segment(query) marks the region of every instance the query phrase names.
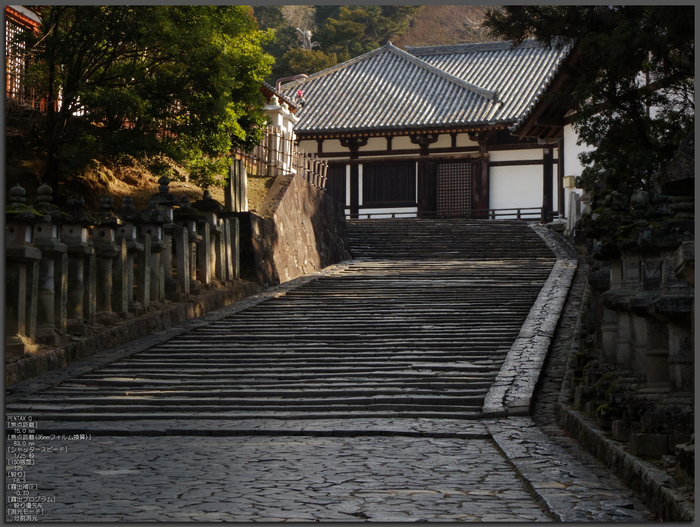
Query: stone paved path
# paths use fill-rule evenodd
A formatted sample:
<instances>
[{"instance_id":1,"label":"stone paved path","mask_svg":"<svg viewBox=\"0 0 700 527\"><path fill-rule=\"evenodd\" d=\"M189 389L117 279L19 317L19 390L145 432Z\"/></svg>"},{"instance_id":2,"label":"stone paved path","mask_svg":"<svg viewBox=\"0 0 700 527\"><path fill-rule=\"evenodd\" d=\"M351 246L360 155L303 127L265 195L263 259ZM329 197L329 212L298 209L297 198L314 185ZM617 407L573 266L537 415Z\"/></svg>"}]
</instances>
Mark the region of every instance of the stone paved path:
<instances>
[{"instance_id":1,"label":"stone paved path","mask_svg":"<svg viewBox=\"0 0 700 527\"><path fill-rule=\"evenodd\" d=\"M9 464L7 485L32 485L7 494L9 498L39 500L41 515L25 507L24 514L45 521L641 521L649 514L630 492L588 458L584 459L560 438L546 436L529 416L480 419L478 406L464 406L465 390L481 390L480 402L504 358L504 338L514 340L527 312L507 304L507 297L495 301L491 311L477 308L504 288L503 265L514 282L522 270L523 286L509 289L511 295L542 286L543 276L530 274L541 264L551 267L551 258L503 260L505 251L492 261L468 259L466 244L456 256L454 244L449 255L465 259L454 265L439 264L444 275L436 277L430 263L361 263L346 276L363 283L352 291L337 277L349 268L342 266L207 317L169 335L102 354L92 362L76 366L17 387L8 404L7 412L37 419L34 438L18 437L13 456L35 461L21 470ZM248 349L245 336L269 305L279 310L276 327L255 336L261 347ZM353 319L346 314L362 289L373 298L375 310ZM320 334L314 321L334 319L356 338L343 340L341 334ZM430 309L441 290L449 309ZM453 399L437 412L435 398L444 398L446 387ZM345 307L329 314L318 306L334 306L342 299ZM418 390L424 390L425 408L416 410ZM370 395L357 410L357 389ZM521 318L509 330L508 311ZM484 335L490 320L495 320L493 336ZM518 229L523 239L533 233L516 226L505 230ZM388 410L383 396L396 398ZM291 344L278 336L294 334Z\"/></svg>"}]
</instances>

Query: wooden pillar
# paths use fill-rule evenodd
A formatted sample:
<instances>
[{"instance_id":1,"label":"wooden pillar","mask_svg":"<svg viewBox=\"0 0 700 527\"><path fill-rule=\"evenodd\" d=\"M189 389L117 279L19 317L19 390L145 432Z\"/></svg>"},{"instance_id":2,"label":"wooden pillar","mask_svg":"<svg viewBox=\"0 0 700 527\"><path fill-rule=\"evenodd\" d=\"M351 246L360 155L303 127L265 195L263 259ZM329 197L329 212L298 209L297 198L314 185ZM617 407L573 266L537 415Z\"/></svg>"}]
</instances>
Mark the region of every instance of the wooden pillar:
<instances>
[{"instance_id":1,"label":"wooden pillar","mask_svg":"<svg viewBox=\"0 0 700 527\"><path fill-rule=\"evenodd\" d=\"M543 221L548 222L552 221L553 201L553 187L552 183L553 177L553 150L551 146L548 146L543 149L543 159L544 163L543 168L543 201L542 205L543 211Z\"/></svg>"},{"instance_id":2,"label":"wooden pillar","mask_svg":"<svg viewBox=\"0 0 700 527\"><path fill-rule=\"evenodd\" d=\"M565 201L564 178L565 174L564 157L564 142L562 138L558 138L557 179L558 209L559 216L563 218L566 212L565 205Z\"/></svg>"},{"instance_id":3,"label":"wooden pillar","mask_svg":"<svg viewBox=\"0 0 700 527\"><path fill-rule=\"evenodd\" d=\"M350 218L358 218L359 208L359 163L350 163Z\"/></svg>"},{"instance_id":4,"label":"wooden pillar","mask_svg":"<svg viewBox=\"0 0 700 527\"><path fill-rule=\"evenodd\" d=\"M367 144L369 138L361 138L353 137L351 138L341 138L340 141L342 146L350 149L350 157L351 161L350 166L350 218L358 218L359 208L359 163L356 162L359 158L359 148Z\"/></svg>"},{"instance_id":5,"label":"wooden pillar","mask_svg":"<svg viewBox=\"0 0 700 527\"><path fill-rule=\"evenodd\" d=\"M437 210L437 162L428 160L421 160L418 164L418 217L434 217L433 215Z\"/></svg>"}]
</instances>

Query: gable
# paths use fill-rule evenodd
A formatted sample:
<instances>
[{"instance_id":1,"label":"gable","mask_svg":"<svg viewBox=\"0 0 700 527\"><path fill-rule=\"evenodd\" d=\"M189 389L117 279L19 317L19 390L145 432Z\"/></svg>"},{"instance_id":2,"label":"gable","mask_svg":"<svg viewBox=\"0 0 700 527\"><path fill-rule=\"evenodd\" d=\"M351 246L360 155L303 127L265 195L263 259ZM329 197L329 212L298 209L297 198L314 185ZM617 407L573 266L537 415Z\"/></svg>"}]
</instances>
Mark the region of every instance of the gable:
<instances>
[{"instance_id":1,"label":"gable","mask_svg":"<svg viewBox=\"0 0 700 527\"><path fill-rule=\"evenodd\" d=\"M514 123L531 108L552 77L569 49L548 49L531 41L513 49L510 42L410 48L405 52L390 44L369 53L282 87L283 94L291 94L300 89L304 91L306 106L296 114L299 120L295 128L297 133L350 132L488 125Z\"/></svg>"}]
</instances>

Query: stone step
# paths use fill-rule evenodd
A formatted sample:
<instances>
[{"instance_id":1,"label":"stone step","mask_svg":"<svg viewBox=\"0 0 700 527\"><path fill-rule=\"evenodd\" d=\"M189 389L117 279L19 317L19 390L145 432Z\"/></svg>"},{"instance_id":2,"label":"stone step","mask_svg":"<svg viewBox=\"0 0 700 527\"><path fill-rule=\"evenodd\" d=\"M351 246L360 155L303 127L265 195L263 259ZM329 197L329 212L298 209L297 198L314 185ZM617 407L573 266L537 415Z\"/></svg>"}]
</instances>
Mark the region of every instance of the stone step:
<instances>
[{"instance_id":1,"label":"stone step","mask_svg":"<svg viewBox=\"0 0 700 527\"><path fill-rule=\"evenodd\" d=\"M166 342L8 406L7 411L25 411L39 421L115 421L145 419L320 419L370 417L475 419L480 416L483 401L555 261L552 253L529 227L518 223L450 221L380 222L349 222L352 242L362 258L341 271L317 279L247 309L188 332ZM394 252L385 260L372 260L385 251Z\"/></svg>"},{"instance_id":2,"label":"stone step","mask_svg":"<svg viewBox=\"0 0 700 527\"><path fill-rule=\"evenodd\" d=\"M478 411L467 409L462 411L451 409L444 411L432 409L404 410L359 410L355 411L335 408L331 410L302 412L260 410L245 412L237 411L176 413L172 412L124 413L105 413L101 412L93 413L73 412L64 414L44 413L32 413L34 420L40 423L49 421L90 422L108 421L165 420L244 420L267 419L302 419L306 420L315 419L321 420L332 419L392 419L396 418L447 419L478 419L481 414L481 407Z\"/></svg>"}]
</instances>

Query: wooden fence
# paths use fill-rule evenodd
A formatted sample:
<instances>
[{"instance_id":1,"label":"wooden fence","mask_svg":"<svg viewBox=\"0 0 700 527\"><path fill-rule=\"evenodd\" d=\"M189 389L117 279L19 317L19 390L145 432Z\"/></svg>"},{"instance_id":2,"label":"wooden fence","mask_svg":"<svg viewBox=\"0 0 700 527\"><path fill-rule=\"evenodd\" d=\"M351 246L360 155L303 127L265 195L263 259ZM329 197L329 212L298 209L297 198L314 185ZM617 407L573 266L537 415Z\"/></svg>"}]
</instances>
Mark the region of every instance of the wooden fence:
<instances>
[{"instance_id":1,"label":"wooden fence","mask_svg":"<svg viewBox=\"0 0 700 527\"><path fill-rule=\"evenodd\" d=\"M248 174L255 176L275 176L281 174L296 174L303 178L311 184L325 190L327 177L328 163L315 155L304 151L293 141L292 134L276 127L270 126L265 130L264 138L258 146L254 147L252 152L235 151L236 157L243 160Z\"/></svg>"}]
</instances>

